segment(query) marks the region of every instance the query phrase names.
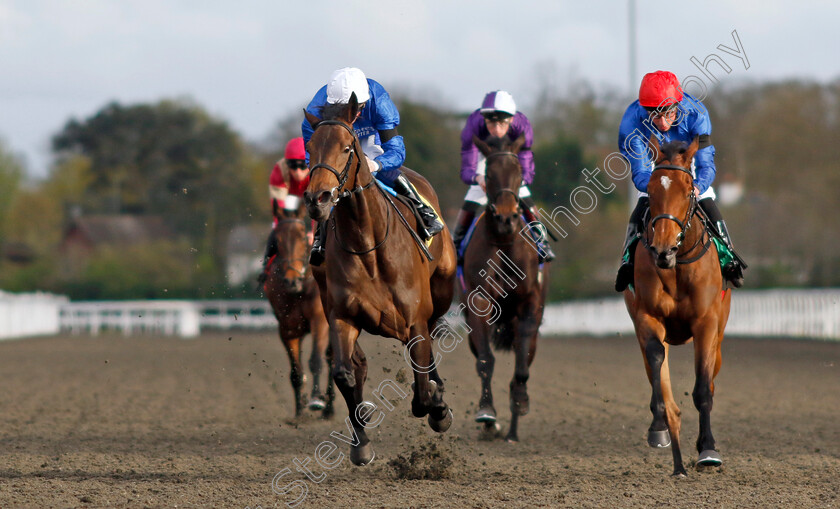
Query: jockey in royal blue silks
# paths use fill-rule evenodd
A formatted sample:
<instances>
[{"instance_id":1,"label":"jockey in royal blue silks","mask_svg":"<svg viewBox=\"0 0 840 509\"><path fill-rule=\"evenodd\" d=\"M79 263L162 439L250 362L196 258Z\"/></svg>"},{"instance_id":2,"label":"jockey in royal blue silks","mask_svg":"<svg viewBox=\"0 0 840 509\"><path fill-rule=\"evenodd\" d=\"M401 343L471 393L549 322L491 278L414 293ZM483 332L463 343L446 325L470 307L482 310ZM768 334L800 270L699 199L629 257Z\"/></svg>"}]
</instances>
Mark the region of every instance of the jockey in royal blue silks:
<instances>
[{"instance_id":1,"label":"jockey in royal blue silks","mask_svg":"<svg viewBox=\"0 0 840 509\"><path fill-rule=\"evenodd\" d=\"M487 204L484 181L485 177L486 161L472 140L474 136L483 141L492 136L501 138L506 136L512 141L524 136L526 141L517 155L522 169L522 184L519 190L519 196L524 205L523 212L529 224L539 223L541 230L545 228L539 221L539 217L527 186L532 183L535 173L534 157L531 148L534 136L530 121L522 112L517 110L513 97L506 91L499 90L486 93L481 107L470 114L461 133L461 179L465 184L470 185L457 218L453 239L458 255L459 266L463 264L463 249L461 245L479 207ZM543 233L538 239L540 262L551 261L556 257Z\"/></svg>"},{"instance_id":2,"label":"jockey in royal blue silks","mask_svg":"<svg viewBox=\"0 0 840 509\"><path fill-rule=\"evenodd\" d=\"M359 140L370 170L376 179L390 187L413 203L424 223L419 232L424 239L430 238L443 230L444 226L433 209L424 203L411 182L400 170L405 160L405 146L403 138L396 132L400 121L399 113L388 93L378 82L367 78L361 70L347 67L334 71L328 83L317 92L305 110L321 119L323 108L329 104L347 104L353 92L362 108L353 124L354 131ZM324 238L323 229L319 223L310 257L310 264L320 265L324 258ZM301 127L304 140L307 144L314 130L308 121L304 120Z\"/></svg>"},{"instance_id":3,"label":"jockey in royal blue silks","mask_svg":"<svg viewBox=\"0 0 840 509\"><path fill-rule=\"evenodd\" d=\"M708 112L701 102L682 90L676 76L666 70L645 74L640 87L639 99L628 106L620 124L618 142L620 153L630 162L633 182L640 194L637 204L631 215L622 252L623 262L618 272L615 287L619 293L633 283L633 247L644 228L643 217L649 205L647 187L654 165L648 152L648 144L651 134L656 135L660 145L674 141L692 142L695 137L699 137L699 147L693 159L694 184L699 204L717 228L721 238L729 249L734 252L726 225L714 200L716 196L712 185L716 172L714 159L715 149L710 140L712 128ZM723 276L737 288L743 285L743 268L736 257L722 268ZM630 249L627 259L623 255Z\"/></svg>"}]
</instances>

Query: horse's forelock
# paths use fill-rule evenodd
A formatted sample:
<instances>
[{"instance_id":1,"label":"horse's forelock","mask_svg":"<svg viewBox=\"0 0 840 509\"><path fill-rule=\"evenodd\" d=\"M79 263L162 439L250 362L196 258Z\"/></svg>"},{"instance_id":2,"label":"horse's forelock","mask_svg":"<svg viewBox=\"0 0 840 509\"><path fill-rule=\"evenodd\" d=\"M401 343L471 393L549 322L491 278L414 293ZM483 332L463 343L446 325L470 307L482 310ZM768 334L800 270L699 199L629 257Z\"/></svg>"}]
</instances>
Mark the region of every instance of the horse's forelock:
<instances>
[{"instance_id":1,"label":"horse's forelock","mask_svg":"<svg viewBox=\"0 0 840 509\"><path fill-rule=\"evenodd\" d=\"M338 103L334 104L325 104L321 109L321 118L324 120L328 120L341 119L344 117L347 110L350 107L349 104L343 104Z\"/></svg>"},{"instance_id":2,"label":"horse's forelock","mask_svg":"<svg viewBox=\"0 0 840 509\"><path fill-rule=\"evenodd\" d=\"M684 154L689 147L688 143L681 141L673 141L665 144L660 147L661 154L669 161L673 163Z\"/></svg>"}]
</instances>

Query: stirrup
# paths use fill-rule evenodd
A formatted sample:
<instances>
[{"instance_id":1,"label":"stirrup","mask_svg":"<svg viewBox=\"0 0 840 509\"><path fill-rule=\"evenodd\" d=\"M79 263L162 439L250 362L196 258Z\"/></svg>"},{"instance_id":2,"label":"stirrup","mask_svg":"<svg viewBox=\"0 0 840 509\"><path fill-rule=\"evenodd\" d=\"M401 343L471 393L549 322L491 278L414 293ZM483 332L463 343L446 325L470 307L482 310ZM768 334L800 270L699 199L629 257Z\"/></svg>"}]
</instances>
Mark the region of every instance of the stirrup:
<instances>
[{"instance_id":1,"label":"stirrup","mask_svg":"<svg viewBox=\"0 0 840 509\"><path fill-rule=\"evenodd\" d=\"M731 283L736 288L741 288L744 282L743 271L740 265L737 261L732 261L724 266L722 269L722 273L725 279Z\"/></svg>"}]
</instances>

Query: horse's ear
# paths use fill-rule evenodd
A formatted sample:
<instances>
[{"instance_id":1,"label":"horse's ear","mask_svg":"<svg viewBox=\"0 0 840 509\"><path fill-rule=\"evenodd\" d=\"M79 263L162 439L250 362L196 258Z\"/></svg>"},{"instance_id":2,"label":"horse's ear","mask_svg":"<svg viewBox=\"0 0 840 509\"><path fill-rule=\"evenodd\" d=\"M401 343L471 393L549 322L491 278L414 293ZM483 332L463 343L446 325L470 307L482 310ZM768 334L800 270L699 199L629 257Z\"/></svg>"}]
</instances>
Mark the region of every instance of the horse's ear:
<instances>
[{"instance_id":1,"label":"horse's ear","mask_svg":"<svg viewBox=\"0 0 840 509\"><path fill-rule=\"evenodd\" d=\"M475 145L486 158L492 151L491 147L486 143L474 135L472 140Z\"/></svg>"},{"instance_id":2,"label":"horse's ear","mask_svg":"<svg viewBox=\"0 0 840 509\"><path fill-rule=\"evenodd\" d=\"M355 93L356 92L352 92L348 103L348 107L345 111L346 119L347 123L352 125L355 120L360 108L359 109L359 104L358 99Z\"/></svg>"},{"instance_id":3,"label":"horse's ear","mask_svg":"<svg viewBox=\"0 0 840 509\"><path fill-rule=\"evenodd\" d=\"M315 129L318 123L320 123L321 119L312 114L306 110L304 108L304 114L306 119L309 123L313 130Z\"/></svg>"},{"instance_id":4,"label":"horse's ear","mask_svg":"<svg viewBox=\"0 0 840 509\"><path fill-rule=\"evenodd\" d=\"M511 146L510 151L517 154L521 151L523 146L525 143L525 136L526 135L522 134L515 140Z\"/></svg>"},{"instance_id":5,"label":"horse's ear","mask_svg":"<svg viewBox=\"0 0 840 509\"><path fill-rule=\"evenodd\" d=\"M695 137L687 149L685 154L685 158L686 164L690 166L690 162L699 148L699 136L695 136Z\"/></svg>"},{"instance_id":6,"label":"horse's ear","mask_svg":"<svg viewBox=\"0 0 840 509\"><path fill-rule=\"evenodd\" d=\"M651 158L654 162L654 164L658 164L661 159L661 148L658 139L655 134L651 134L648 145L649 150L649 154Z\"/></svg>"}]
</instances>

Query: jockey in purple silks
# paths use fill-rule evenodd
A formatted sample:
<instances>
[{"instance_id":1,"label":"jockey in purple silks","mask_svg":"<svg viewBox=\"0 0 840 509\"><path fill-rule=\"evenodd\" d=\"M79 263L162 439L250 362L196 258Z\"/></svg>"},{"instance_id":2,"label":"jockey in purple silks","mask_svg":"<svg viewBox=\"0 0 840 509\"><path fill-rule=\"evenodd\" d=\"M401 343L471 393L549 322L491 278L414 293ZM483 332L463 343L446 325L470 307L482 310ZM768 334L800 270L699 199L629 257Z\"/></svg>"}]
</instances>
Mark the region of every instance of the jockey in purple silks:
<instances>
[{"instance_id":1,"label":"jockey in purple silks","mask_svg":"<svg viewBox=\"0 0 840 509\"><path fill-rule=\"evenodd\" d=\"M461 134L461 180L470 186L457 219L453 239L456 249L459 253L459 265L463 264L461 244L474 218L478 208L487 204L485 185L485 160L473 142L473 135L484 141L490 137L506 137L515 140L524 134L525 142L518 156L522 170L522 185L519 191L519 196L524 205L522 209L529 223L539 222L539 217L527 186L533 181L535 170L533 154L531 148L533 141L533 130L527 117L517 110L512 96L506 91L499 90L487 93L481 107L473 112L468 118ZM538 243L541 262L554 260L555 256L545 236L545 227L540 223L539 228L543 230Z\"/></svg>"}]
</instances>

